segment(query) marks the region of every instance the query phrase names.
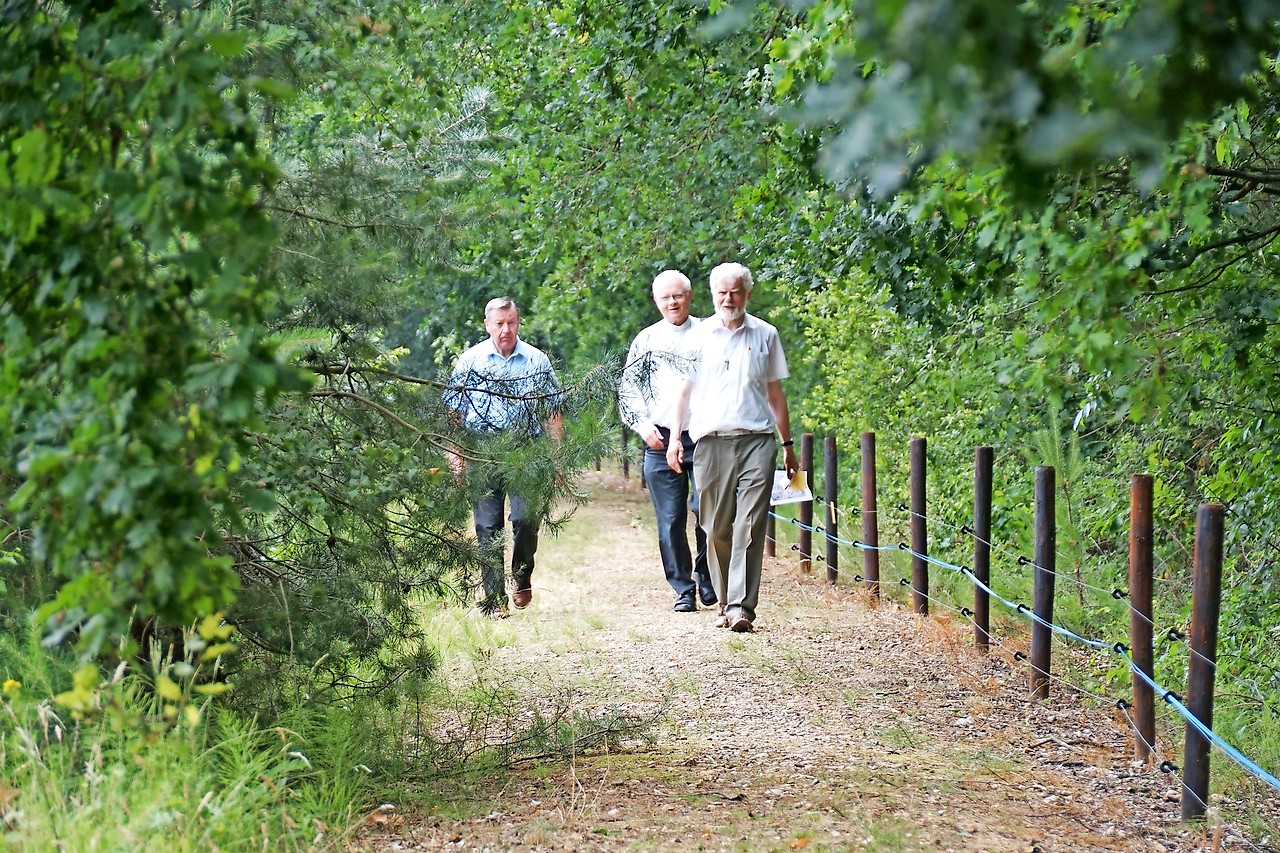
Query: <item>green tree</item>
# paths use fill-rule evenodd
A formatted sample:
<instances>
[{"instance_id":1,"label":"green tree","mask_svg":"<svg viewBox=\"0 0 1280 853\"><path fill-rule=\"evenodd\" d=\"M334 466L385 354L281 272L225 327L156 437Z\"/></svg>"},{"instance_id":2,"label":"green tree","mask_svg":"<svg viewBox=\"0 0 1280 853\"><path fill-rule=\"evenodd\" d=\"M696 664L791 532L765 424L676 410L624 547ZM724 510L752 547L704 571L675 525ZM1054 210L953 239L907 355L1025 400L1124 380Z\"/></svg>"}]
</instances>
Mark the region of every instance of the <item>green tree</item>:
<instances>
[{"instance_id":1,"label":"green tree","mask_svg":"<svg viewBox=\"0 0 1280 853\"><path fill-rule=\"evenodd\" d=\"M237 583L231 559L222 548L223 531L241 527L245 507L266 509L271 497L242 477L250 432L280 393L304 388L298 374L275 361L264 324L270 300L259 272L274 230L261 205L279 174L258 143L250 100L280 95L267 81L227 75L227 66L245 47L245 39L192 10L158 11L151 3L119 3L9 3L3 9L4 70L0 72L0 223L4 365L0 378L0 416L5 421L3 468L12 525L27 531L32 561L62 583L57 599L40 610L53 640L78 631L85 651L94 652L115 639L134 612L182 623L229 606Z\"/></svg>"}]
</instances>

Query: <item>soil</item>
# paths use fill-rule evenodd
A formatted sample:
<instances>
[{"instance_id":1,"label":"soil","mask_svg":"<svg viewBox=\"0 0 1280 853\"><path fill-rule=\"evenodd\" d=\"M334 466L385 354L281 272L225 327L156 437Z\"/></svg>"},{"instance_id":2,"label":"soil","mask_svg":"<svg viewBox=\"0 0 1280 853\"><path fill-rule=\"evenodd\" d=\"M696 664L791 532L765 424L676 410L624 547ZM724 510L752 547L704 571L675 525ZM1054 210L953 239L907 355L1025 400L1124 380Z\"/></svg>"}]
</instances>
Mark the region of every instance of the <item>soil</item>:
<instances>
[{"instance_id":1,"label":"soil","mask_svg":"<svg viewBox=\"0 0 1280 853\"><path fill-rule=\"evenodd\" d=\"M595 473L586 484L594 496L558 535L542 538L532 606L502 621L472 617L491 645L483 657L448 664L457 689L478 678L516 690L532 710L572 699L575 712L606 718L648 719L651 725L576 755L519 756L511 767L462 780L446 780L373 814L351 844L353 850L789 851L1162 851L1277 850L1275 837L1224 819L1216 807L1204 823L1181 824L1179 780L1135 760L1130 729L1120 711L1055 682L1047 701L1029 698L1026 669L1006 645L985 655L974 650L969 623L941 614L924 618L884 600L874 607L854 585L828 585L822 571L803 575L791 550L767 559L755 633L738 635L714 626L715 609L675 614L672 593L663 580L648 498L635 480ZM1181 741L1164 745L1176 761Z\"/></svg>"}]
</instances>

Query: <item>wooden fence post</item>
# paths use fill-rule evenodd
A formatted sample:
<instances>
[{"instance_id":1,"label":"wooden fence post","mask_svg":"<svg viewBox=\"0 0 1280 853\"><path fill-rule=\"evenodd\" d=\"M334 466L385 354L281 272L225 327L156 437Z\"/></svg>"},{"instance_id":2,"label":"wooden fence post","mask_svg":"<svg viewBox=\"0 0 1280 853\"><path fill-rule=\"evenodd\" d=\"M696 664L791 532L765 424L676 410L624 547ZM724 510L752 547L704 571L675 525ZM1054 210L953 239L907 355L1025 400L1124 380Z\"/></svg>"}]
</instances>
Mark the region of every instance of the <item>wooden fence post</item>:
<instances>
[{"instance_id":1,"label":"wooden fence post","mask_svg":"<svg viewBox=\"0 0 1280 853\"><path fill-rule=\"evenodd\" d=\"M1038 619L1031 626L1030 667L1031 698L1042 699L1048 697L1052 632L1046 623L1052 623L1056 557L1055 468L1047 466L1038 466L1035 471L1033 611Z\"/></svg>"},{"instance_id":2,"label":"wooden fence post","mask_svg":"<svg viewBox=\"0 0 1280 853\"><path fill-rule=\"evenodd\" d=\"M1224 506L1216 504L1201 504L1197 512L1194 563L1192 614L1189 638L1190 658L1188 663L1187 710L1208 729L1212 726L1217 637L1219 620L1224 523ZM1184 821L1203 817L1206 812L1209 793L1210 741L1197 729L1188 722L1184 742L1184 765L1181 816Z\"/></svg>"},{"instance_id":3,"label":"wooden fence post","mask_svg":"<svg viewBox=\"0 0 1280 853\"><path fill-rule=\"evenodd\" d=\"M1151 679L1154 673L1153 623L1153 477L1148 474L1134 474L1131 479L1131 500L1128 584L1131 658L1134 667ZM1136 758L1148 763L1152 761L1155 739L1155 716L1153 688L1135 672L1132 676L1132 703Z\"/></svg>"},{"instance_id":4,"label":"wooden fence post","mask_svg":"<svg viewBox=\"0 0 1280 853\"><path fill-rule=\"evenodd\" d=\"M827 435L824 439L824 474L825 512L825 535L826 539L825 558L827 566L826 577L828 583L836 584L838 577L839 552L837 538L838 527L837 504L838 497L837 452L836 436Z\"/></svg>"},{"instance_id":5,"label":"wooden fence post","mask_svg":"<svg viewBox=\"0 0 1280 853\"><path fill-rule=\"evenodd\" d=\"M628 447L629 431L627 427L623 426L621 432L621 468L623 479L629 479L630 473L630 462L628 454Z\"/></svg>"},{"instance_id":6,"label":"wooden fence post","mask_svg":"<svg viewBox=\"0 0 1280 853\"><path fill-rule=\"evenodd\" d=\"M813 500L800 502L799 511L799 520L801 524L799 532L799 549L801 556L801 571L806 574L810 572L812 567L812 546ZM814 484L813 473L813 433L804 433L801 437L800 467L805 473L807 482L811 490Z\"/></svg>"},{"instance_id":7,"label":"wooden fence post","mask_svg":"<svg viewBox=\"0 0 1280 853\"><path fill-rule=\"evenodd\" d=\"M766 519L765 540L765 554L771 557L776 556L776 526L774 514L775 508L770 506L768 515Z\"/></svg>"},{"instance_id":8,"label":"wooden fence post","mask_svg":"<svg viewBox=\"0 0 1280 853\"><path fill-rule=\"evenodd\" d=\"M910 440L910 485L911 511L910 524L912 556L912 591L913 612L926 616L929 610L928 603L929 575L927 562L921 555L927 554L926 475L926 438L917 437Z\"/></svg>"},{"instance_id":9,"label":"wooden fence post","mask_svg":"<svg viewBox=\"0 0 1280 853\"><path fill-rule=\"evenodd\" d=\"M861 491L862 543L870 547L863 550L863 573L867 589L873 604L878 601L880 595L879 574L878 528L877 511L875 456L875 432L863 432L861 436Z\"/></svg>"},{"instance_id":10,"label":"wooden fence post","mask_svg":"<svg viewBox=\"0 0 1280 853\"><path fill-rule=\"evenodd\" d=\"M972 571L976 579L989 587L990 548L993 484L993 466L994 452L991 446L978 446L975 452L975 466L973 520L974 553ZM988 652L990 647L989 623L990 597L986 589L975 585L974 594L974 640L976 649L984 653Z\"/></svg>"}]
</instances>

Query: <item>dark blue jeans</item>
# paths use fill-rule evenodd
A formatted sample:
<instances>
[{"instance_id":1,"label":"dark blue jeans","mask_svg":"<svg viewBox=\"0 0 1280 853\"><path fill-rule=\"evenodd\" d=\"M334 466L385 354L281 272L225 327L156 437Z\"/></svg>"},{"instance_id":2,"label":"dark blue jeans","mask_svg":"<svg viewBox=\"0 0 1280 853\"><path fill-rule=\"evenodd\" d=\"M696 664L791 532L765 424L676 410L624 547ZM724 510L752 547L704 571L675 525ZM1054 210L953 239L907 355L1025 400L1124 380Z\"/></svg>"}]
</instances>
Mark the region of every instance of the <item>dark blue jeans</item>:
<instances>
[{"instance_id":1,"label":"dark blue jeans","mask_svg":"<svg viewBox=\"0 0 1280 853\"><path fill-rule=\"evenodd\" d=\"M490 488L483 498L473 506L477 540L483 547L493 549L494 555L483 562L482 581L486 604L495 605L506 603L504 556L505 538L504 506L508 498L514 538L511 572L515 590L530 589L541 519L530 516L527 504L522 498L514 494L507 495L499 486Z\"/></svg>"},{"instance_id":2,"label":"dark blue jeans","mask_svg":"<svg viewBox=\"0 0 1280 853\"><path fill-rule=\"evenodd\" d=\"M697 492L693 482L694 444L686 431L681 437L684 450L683 473L675 473L667 464L665 451L655 451L646 447L644 462L645 481L654 505L660 552L667 581L678 596L693 596L695 588L693 577L695 572L700 586L709 591L713 588L707 566L707 550L706 537L700 525L695 524L696 556L691 553L687 533L687 513L691 501L696 523L699 513ZM665 444L671 440L669 430L660 428Z\"/></svg>"}]
</instances>

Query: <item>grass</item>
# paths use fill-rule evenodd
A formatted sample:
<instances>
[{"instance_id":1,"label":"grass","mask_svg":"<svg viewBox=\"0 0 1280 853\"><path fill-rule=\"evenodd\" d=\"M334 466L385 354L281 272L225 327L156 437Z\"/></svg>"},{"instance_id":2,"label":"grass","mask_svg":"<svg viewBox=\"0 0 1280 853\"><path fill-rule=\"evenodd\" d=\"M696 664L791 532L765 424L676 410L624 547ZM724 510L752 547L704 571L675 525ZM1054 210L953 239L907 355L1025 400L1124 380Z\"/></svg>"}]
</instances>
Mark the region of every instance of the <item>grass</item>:
<instances>
[{"instance_id":1,"label":"grass","mask_svg":"<svg viewBox=\"0 0 1280 853\"><path fill-rule=\"evenodd\" d=\"M74 721L47 701L28 701L13 692L0 706L0 766L11 789L3 816L6 843L20 849L115 850L156 849L194 851L267 844L273 850L306 850L330 847L347 834L365 795L360 772L344 764L357 754L358 735L338 720L318 721L306 734L281 728L264 728L223 710L205 714L197 725L160 730L122 725L119 717L105 714L96 719ZM110 701L123 713L151 714L153 701L126 677L112 686Z\"/></svg>"}]
</instances>

